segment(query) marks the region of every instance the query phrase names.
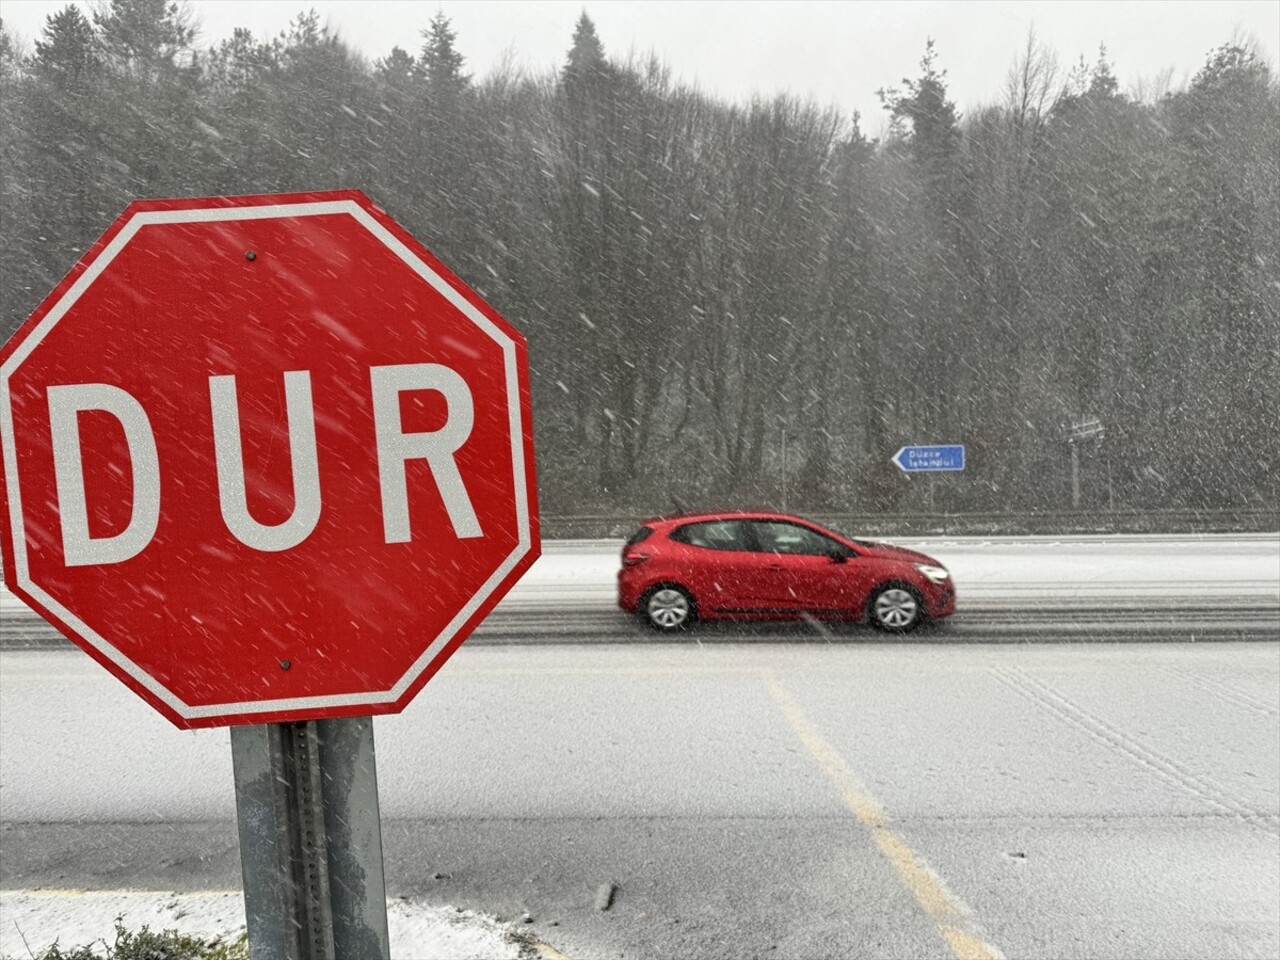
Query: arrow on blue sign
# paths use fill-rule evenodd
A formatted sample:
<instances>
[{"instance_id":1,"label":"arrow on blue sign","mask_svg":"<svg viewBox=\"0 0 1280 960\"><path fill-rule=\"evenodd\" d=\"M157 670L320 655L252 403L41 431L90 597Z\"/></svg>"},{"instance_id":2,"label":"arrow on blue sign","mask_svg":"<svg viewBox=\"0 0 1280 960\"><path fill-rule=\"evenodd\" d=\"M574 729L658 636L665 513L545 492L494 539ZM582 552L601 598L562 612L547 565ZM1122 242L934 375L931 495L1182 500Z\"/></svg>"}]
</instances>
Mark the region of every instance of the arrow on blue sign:
<instances>
[{"instance_id":1,"label":"arrow on blue sign","mask_svg":"<svg viewBox=\"0 0 1280 960\"><path fill-rule=\"evenodd\" d=\"M893 463L905 472L961 471L965 470L965 445L934 445L932 446L905 446L898 450L892 459Z\"/></svg>"}]
</instances>

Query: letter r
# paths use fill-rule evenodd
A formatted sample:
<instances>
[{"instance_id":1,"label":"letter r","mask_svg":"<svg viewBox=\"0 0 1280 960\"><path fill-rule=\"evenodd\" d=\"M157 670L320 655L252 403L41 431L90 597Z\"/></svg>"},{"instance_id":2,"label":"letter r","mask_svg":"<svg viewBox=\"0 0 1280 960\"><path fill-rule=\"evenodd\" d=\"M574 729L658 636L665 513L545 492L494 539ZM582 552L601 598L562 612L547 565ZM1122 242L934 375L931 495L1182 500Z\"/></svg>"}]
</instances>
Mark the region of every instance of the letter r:
<instances>
[{"instance_id":1,"label":"letter r","mask_svg":"<svg viewBox=\"0 0 1280 960\"><path fill-rule=\"evenodd\" d=\"M441 364L423 363L371 367L370 371L385 538L386 543L410 542L411 534L407 489L406 462L412 459L426 459L457 537L461 539L483 537L482 531L456 462L455 454L469 438L474 424L474 411L472 394L464 379L455 371ZM407 434L403 432L400 405L400 393L416 390L432 390L442 394L447 404L446 424L437 431Z\"/></svg>"}]
</instances>

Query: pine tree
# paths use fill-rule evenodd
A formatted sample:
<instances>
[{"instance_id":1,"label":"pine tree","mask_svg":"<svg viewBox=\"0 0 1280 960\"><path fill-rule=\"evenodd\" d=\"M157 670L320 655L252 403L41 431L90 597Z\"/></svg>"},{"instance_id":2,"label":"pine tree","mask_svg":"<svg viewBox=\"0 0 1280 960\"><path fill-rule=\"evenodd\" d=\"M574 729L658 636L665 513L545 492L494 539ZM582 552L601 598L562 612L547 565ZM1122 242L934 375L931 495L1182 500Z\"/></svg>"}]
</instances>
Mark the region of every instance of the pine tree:
<instances>
[{"instance_id":1,"label":"pine tree","mask_svg":"<svg viewBox=\"0 0 1280 960\"><path fill-rule=\"evenodd\" d=\"M406 205L407 227L417 229L429 246L449 262L460 275L475 283L478 278L481 259L477 235L478 177L474 164L480 132L474 126L470 110L475 94L470 75L463 71L465 59L457 47L457 37L447 16L438 12L422 32L423 45L413 64L412 102L400 110L407 125L402 138L407 156L412 157L409 178L395 189ZM393 119L393 126L403 129L401 116ZM387 102L398 102L391 95Z\"/></svg>"},{"instance_id":2,"label":"pine tree","mask_svg":"<svg viewBox=\"0 0 1280 960\"><path fill-rule=\"evenodd\" d=\"M193 50L194 34L187 6L162 0L115 0L94 10L92 17L105 76L101 85L104 149L111 159L106 184L111 207L121 207L135 197L187 193L191 187L186 151L194 139L195 85L200 77Z\"/></svg>"},{"instance_id":3,"label":"pine tree","mask_svg":"<svg viewBox=\"0 0 1280 960\"><path fill-rule=\"evenodd\" d=\"M114 73L138 82L153 82L170 77L170 71L189 62L195 35L189 10L185 5L167 0L111 0L108 4L95 10L93 17L102 54Z\"/></svg>"},{"instance_id":4,"label":"pine tree","mask_svg":"<svg viewBox=\"0 0 1280 960\"><path fill-rule=\"evenodd\" d=\"M375 61L373 81L375 104L371 134L374 171L370 189L389 209L398 211L400 216L408 216L413 206L416 155L414 148L417 142L413 132L417 115L418 81L418 60L397 45L386 57Z\"/></svg>"},{"instance_id":5,"label":"pine tree","mask_svg":"<svg viewBox=\"0 0 1280 960\"><path fill-rule=\"evenodd\" d=\"M35 290L43 284L32 255L35 227L30 220L30 208L36 185L31 179L32 157L29 139L35 125L26 107L30 84L14 38L0 20L0 275L6 279L0 286L0 342L4 342L34 304Z\"/></svg>"},{"instance_id":6,"label":"pine tree","mask_svg":"<svg viewBox=\"0 0 1280 960\"><path fill-rule=\"evenodd\" d=\"M69 6L48 18L42 34L35 42L35 55L32 61L34 71L59 89L68 90L77 88L93 79L100 66L93 27L76 6Z\"/></svg>"},{"instance_id":7,"label":"pine tree","mask_svg":"<svg viewBox=\"0 0 1280 960\"><path fill-rule=\"evenodd\" d=\"M596 416L609 405L604 395L608 386L597 373L615 362L604 340L616 324L613 314L616 307L612 226L619 216L612 182L617 163L609 123L615 112L611 107L613 74L605 60L604 49L586 12L579 17L557 91L555 133L558 137L554 191L549 200L559 242L563 245L572 292L567 318L577 318L577 324L557 332L567 347L576 341L578 355L584 362L571 364L557 379L566 384L570 442L581 450L587 446ZM607 420L599 426L605 437L597 461L604 487L612 483L608 461L612 422Z\"/></svg>"},{"instance_id":8,"label":"pine tree","mask_svg":"<svg viewBox=\"0 0 1280 960\"><path fill-rule=\"evenodd\" d=\"M423 33L425 40L417 64L418 73L424 82L428 97L435 105L445 108L456 106L471 87L471 76L463 72L465 57L455 48L456 36L449 19L440 11L432 19L428 28Z\"/></svg>"},{"instance_id":9,"label":"pine tree","mask_svg":"<svg viewBox=\"0 0 1280 960\"><path fill-rule=\"evenodd\" d=\"M912 429L920 431L955 431L964 413L959 399L972 394L972 385L962 381L964 371L973 370L972 362L957 355L956 344L974 345L975 313L981 302L974 288L980 281L968 229L972 223L970 198L962 181L959 119L953 102L948 99L944 71L937 70L934 40L928 40L918 79L903 79L904 90L880 91L881 102L896 120L909 121L911 128L907 143L912 175L908 218L899 228L913 249L911 255L920 273L919 281L899 298L901 305L883 335L899 343L903 353L898 367L907 374L900 388L910 399Z\"/></svg>"},{"instance_id":10,"label":"pine tree","mask_svg":"<svg viewBox=\"0 0 1280 960\"><path fill-rule=\"evenodd\" d=\"M937 213L945 212L951 194L960 142L959 118L954 103L947 98L946 71L938 71L935 66L936 54L934 41L929 38L920 66L922 73L918 79L904 79L905 93L894 89L880 92L882 102L895 120L911 122L910 150L913 158L922 172L928 201Z\"/></svg>"},{"instance_id":11,"label":"pine tree","mask_svg":"<svg viewBox=\"0 0 1280 960\"><path fill-rule=\"evenodd\" d=\"M1100 101L1119 97L1119 83L1114 75L1112 65L1107 56L1105 44L1099 46L1099 55L1090 75L1088 90L1088 96L1095 101Z\"/></svg>"},{"instance_id":12,"label":"pine tree","mask_svg":"<svg viewBox=\"0 0 1280 960\"><path fill-rule=\"evenodd\" d=\"M246 28L238 28L208 53L204 71L208 86L207 94L202 100L202 128L205 162L212 181L211 190L231 194L243 192L252 184L263 185L272 165L279 162L279 152L275 144L272 92L282 84L281 40L259 41Z\"/></svg>"},{"instance_id":13,"label":"pine tree","mask_svg":"<svg viewBox=\"0 0 1280 960\"><path fill-rule=\"evenodd\" d=\"M408 91L418 70L418 63L413 56L396 45L387 57L376 60L374 68L375 77L389 88L401 91Z\"/></svg>"},{"instance_id":14,"label":"pine tree","mask_svg":"<svg viewBox=\"0 0 1280 960\"><path fill-rule=\"evenodd\" d=\"M572 44L561 72L561 80L566 86L598 80L607 73L609 68L603 45L598 36L594 24L584 10L578 19L573 36Z\"/></svg>"},{"instance_id":15,"label":"pine tree","mask_svg":"<svg viewBox=\"0 0 1280 960\"><path fill-rule=\"evenodd\" d=\"M38 121L30 132L29 150L41 160L32 166L33 195L30 214L41 226L49 240L42 244L38 256L53 270L68 268L88 245L103 222L118 212L102 199L97 183L109 109L104 109L102 90L104 71L98 33L76 7L69 6L47 18L30 62L32 77L27 92L27 108Z\"/></svg>"},{"instance_id":16,"label":"pine tree","mask_svg":"<svg viewBox=\"0 0 1280 960\"><path fill-rule=\"evenodd\" d=\"M288 152L279 160L279 172L268 170L263 172L282 188L292 179L304 179L313 186L345 186L366 182L372 176L366 146L369 128L367 99L371 85L360 57L323 24L314 10L297 16L279 40L280 73L273 92L268 138Z\"/></svg>"},{"instance_id":17,"label":"pine tree","mask_svg":"<svg viewBox=\"0 0 1280 960\"><path fill-rule=\"evenodd\" d=\"M1264 489L1276 498L1280 471L1280 416L1276 412L1276 383L1280 381L1280 288L1276 284L1280 247L1280 92L1263 57L1241 44L1227 44L1214 50L1187 90L1173 98L1171 105L1179 168L1178 187L1182 198L1178 274L1184 283L1182 296L1193 337L1184 378L1197 384L1203 402L1201 439L1186 465L1186 483L1197 483L1196 496L1217 498L1222 502L1246 503ZM1214 484L1203 485L1205 475L1215 476Z\"/></svg>"}]
</instances>

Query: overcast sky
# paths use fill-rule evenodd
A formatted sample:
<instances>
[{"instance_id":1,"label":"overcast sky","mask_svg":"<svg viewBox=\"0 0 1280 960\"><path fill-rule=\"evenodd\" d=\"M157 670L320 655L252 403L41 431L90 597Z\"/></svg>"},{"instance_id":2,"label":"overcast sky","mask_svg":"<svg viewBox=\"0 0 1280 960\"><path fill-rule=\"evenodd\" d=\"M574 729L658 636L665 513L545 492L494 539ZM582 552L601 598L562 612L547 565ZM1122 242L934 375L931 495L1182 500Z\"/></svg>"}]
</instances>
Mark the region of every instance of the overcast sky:
<instances>
[{"instance_id":1,"label":"overcast sky","mask_svg":"<svg viewBox=\"0 0 1280 960\"><path fill-rule=\"evenodd\" d=\"M1212 48L1241 34L1258 42L1274 70L1280 38L1280 0L981 0L822 2L799 0L439 0L193 0L190 4L202 26L201 43L213 44L241 25L261 37L275 36L300 12L312 7L347 41L371 59L386 55L395 45L414 53L421 45L420 32L438 10L450 17L468 68L480 78L509 50L526 68L541 69L562 63L576 19L586 9L610 55L657 52L678 77L731 100L788 91L864 115L867 132L876 133L882 118L875 90L915 76L927 37L936 39L939 64L947 70L952 97L963 112L999 97L1005 74L1031 28L1067 67L1083 54L1091 63L1103 42L1125 89L1170 70L1175 84L1190 79ZM67 0L0 0L0 14L7 28L30 41L40 32L47 16L67 5Z\"/></svg>"}]
</instances>

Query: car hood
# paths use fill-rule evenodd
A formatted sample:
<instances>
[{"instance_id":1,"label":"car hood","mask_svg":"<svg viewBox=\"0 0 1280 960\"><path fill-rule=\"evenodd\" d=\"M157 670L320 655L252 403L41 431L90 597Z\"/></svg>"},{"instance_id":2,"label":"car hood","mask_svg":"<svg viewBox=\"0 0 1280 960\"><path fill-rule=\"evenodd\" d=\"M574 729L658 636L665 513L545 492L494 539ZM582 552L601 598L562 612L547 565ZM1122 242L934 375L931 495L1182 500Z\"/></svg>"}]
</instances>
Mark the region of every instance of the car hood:
<instances>
[{"instance_id":1,"label":"car hood","mask_svg":"<svg viewBox=\"0 0 1280 960\"><path fill-rule=\"evenodd\" d=\"M938 566L944 566L940 561L923 553L888 543L877 542L861 548L860 552L867 556L873 557L877 559L892 560L903 562L920 563Z\"/></svg>"}]
</instances>

